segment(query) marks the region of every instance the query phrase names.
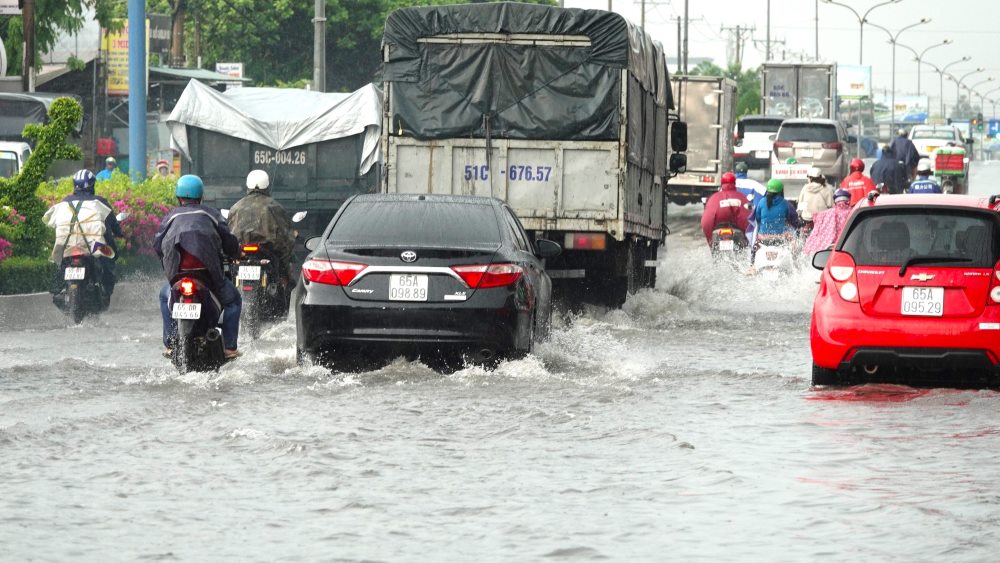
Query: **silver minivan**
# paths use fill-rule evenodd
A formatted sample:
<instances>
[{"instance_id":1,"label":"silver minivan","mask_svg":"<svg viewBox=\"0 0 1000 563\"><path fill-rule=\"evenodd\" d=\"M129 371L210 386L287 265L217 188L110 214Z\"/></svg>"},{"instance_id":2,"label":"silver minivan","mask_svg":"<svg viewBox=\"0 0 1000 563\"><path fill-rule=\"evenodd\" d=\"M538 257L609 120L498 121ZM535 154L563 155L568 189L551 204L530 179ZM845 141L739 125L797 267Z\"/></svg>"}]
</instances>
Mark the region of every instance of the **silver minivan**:
<instances>
[{"instance_id":1,"label":"silver minivan","mask_svg":"<svg viewBox=\"0 0 1000 563\"><path fill-rule=\"evenodd\" d=\"M815 166L825 175L829 184L836 185L849 173L849 164L856 151L857 137L848 134L843 122L827 119L785 119L778 131L773 144L771 164L788 164L791 158L795 164Z\"/></svg>"}]
</instances>

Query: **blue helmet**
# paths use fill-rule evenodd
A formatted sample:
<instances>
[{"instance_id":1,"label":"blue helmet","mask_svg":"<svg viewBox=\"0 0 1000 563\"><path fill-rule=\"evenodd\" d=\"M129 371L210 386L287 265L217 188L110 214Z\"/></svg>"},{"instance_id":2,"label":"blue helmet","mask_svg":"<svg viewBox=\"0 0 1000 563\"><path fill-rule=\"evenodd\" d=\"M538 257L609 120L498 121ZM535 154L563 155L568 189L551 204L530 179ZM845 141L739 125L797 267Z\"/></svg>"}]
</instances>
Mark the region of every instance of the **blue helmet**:
<instances>
[{"instance_id":1,"label":"blue helmet","mask_svg":"<svg viewBox=\"0 0 1000 563\"><path fill-rule=\"evenodd\" d=\"M176 185L175 195L179 198L192 199L202 199L203 195L204 187L203 181L196 175L184 175L179 178Z\"/></svg>"},{"instance_id":2,"label":"blue helmet","mask_svg":"<svg viewBox=\"0 0 1000 563\"><path fill-rule=\"evenodd\" d=\"M81 169L75 173L73 177L74 191L78 191L93 193L96 181L95 175L89 169Z\"/></svg>"}]
</instances>

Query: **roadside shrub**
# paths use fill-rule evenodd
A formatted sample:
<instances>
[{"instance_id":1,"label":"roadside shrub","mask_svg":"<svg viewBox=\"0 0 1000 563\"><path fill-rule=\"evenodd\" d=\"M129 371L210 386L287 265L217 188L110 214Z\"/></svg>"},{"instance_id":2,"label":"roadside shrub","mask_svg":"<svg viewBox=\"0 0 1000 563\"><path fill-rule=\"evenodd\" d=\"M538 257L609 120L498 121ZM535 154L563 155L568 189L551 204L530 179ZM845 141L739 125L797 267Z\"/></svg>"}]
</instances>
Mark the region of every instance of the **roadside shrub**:
<instances>
[{"instance_id":1,"label":"roadside shrub","mask_svg":"<svg viewBox=\"0 0 1000 563\"><path fill-rule=\"evenodd\" d=\"M52 278L56 269L56 265L50 262L45 258L14 256L0 262L0 294L18 294L44 292L49 290Z\"/></svg>"}]
</instances>

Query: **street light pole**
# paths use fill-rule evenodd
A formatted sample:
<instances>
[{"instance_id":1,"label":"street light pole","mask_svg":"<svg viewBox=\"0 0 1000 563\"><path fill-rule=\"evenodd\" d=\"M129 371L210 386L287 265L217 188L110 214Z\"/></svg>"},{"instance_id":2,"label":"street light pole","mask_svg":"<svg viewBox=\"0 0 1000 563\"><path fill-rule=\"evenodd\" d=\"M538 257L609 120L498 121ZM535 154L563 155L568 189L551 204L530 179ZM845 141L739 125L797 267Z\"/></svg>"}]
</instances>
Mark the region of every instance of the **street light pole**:
<instances>
[{"instance_id":1,"label":"street light pole","mask_svg":"<svg viewBox=\"0 0 1000 563\"><path fill-rule=\"evenodd\" d=\"M923 60L924 55L929 51L935 48L948 45L954 42L950 39L946 39L939 43L930 46L926 48L917 56L917 60L918 64L917 66L918 70L917 79L918 77L917 92L918 97L921 92L921 68L920 64Z\"/></svg>"},{"instance_id":2,"label":"street light pole","mask_svg":"<svg viewBox=\"0 0 1000 563\"><path fill-rule=\"evenodd\" d=\"M948 68L954 65L971 60L970 56L965 56L960 59L943 66L939 71L940 84L941 106L941 114L943 120L946 115L945 110L943 86L944 77Z\"/></svg>"},{"instance_id":3,"label":"street light pole","mask_svg":"<svg viewBox=\"0 0 1000 563\"><path fill-rule=\"evenodd\" d=\"M892 46L892 86L890 116L890 130L895 130L895 122L896 108L895 104L896 94L896 86L895 82L896 74L896 46L900 35L907 30L930 22L931 18L923 18L919 21L902 28L894 34L886 28L871 22L867 22L871 25L886 32L890 39Z\"/></svg>"},{"instance_id":4,"label":"street light pole","mask_svg":"<svg viewBox=\"0 0 1000 563\"><path fill-rule=\"evenodd\" d=\"M981 72L986 69L982 67L978 67L978 68L962 76L960 79L956 80L956 110L960 100L960 92L963 81L970 76L977 73Z\"/></svg>"},{"instance_id":5,"label":"street light pole","mask_svg":"<svg viewBox=\"0 0 1000 563\"><path fill-rule=\"evenodd\" d=\"M882 6L898 3L903 0L889 0L876 4L867 10L863 15L858 13L853 7L834 0L822 0L828 4L840 6L849 10L853 13L858 20L859 24L859 65L863 64L863 32L864 24L867 23L867 16L874 10Z\"/></svg>"}]
</instances>

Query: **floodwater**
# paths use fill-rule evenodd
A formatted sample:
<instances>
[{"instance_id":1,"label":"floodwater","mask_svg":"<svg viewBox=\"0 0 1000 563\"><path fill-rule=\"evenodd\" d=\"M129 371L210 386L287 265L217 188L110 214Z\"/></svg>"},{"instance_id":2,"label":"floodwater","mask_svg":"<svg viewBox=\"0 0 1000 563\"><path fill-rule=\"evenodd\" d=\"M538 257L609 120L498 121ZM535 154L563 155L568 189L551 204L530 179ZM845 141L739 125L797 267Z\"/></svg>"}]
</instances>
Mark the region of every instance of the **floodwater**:
<instances>
[{"instance_id":1,"label":"floodwater","mask_svg":"<svg viewBox=\"0 0 1000 563\"><path fill-rule=\"evenodd\" d=\"M751 560L992 561L1000 545L1000 490L996 474L1000 437L1000 394L988 391L920 390L895 386L867 386L833 390L810 388L808 324L816 273L806 270L778 284L747 278L725 266L712 265L696 231L698 208L672 209L673 230L657 288L632 297L621 311L591 310L557 319L554 334L535 354L490 372L471 367L446 376L402 360L372 373L344 374L294 364L294 324L275 325L256 343L242 342L245 355L216 374L177 374L160 354L155 281L122 284L110 313L71 328L44 296L0 298L0 561L195 560L199 561L352 560ZM988 194L1000 168L978 165L973 191Z\"/></svg>"}]
</instances>

